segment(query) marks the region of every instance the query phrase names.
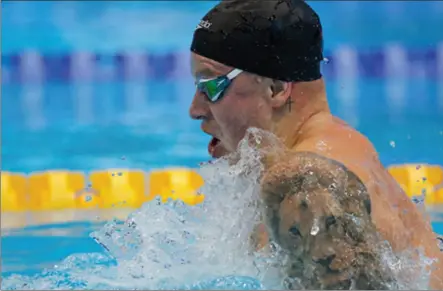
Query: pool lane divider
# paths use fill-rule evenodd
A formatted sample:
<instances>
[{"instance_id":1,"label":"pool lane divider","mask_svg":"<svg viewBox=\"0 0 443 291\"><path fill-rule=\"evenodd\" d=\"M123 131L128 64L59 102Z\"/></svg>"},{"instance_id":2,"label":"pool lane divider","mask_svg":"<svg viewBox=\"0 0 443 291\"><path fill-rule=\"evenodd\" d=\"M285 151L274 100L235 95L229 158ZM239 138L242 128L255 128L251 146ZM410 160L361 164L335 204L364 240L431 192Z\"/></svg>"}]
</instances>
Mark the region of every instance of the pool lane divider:
<instances>
[{"instance_id":1,"label":"pool lane divider","mask_svg":"<svg viewBox=\"0 0 443 291\"><path fill-rule=\"evenodd\" d=\"M425 204L431 206L443 206L443 165L415 164L404 164L402 165L393 165L387 168L390 173L410 198L421 200Z\"/></svg>"},{"instance_id":2,"label":"pool lane divider","mask_svg":"<svg viewBox=\"0 0 443 291\"><path fill-rule=\"evenodd\" d=\"M131 169L113 169L91 172L87 175L81 172L62 170L53 170L42 172L36 172L28 174L7 172L1 172L1 212L21 212L28 211L35 212L71 209L101 209L124 208L136 209L159 196L163 203L169 199L176 200L178 199L189 205L195 205L201 203L204 199L204 195L197 192L203 184L203 180L198 173L190 169L175 168L173 169L157 170L149 172Z\"/></svg>"},{"instance_id":3,"label":"pool lane divider","mask_svg":"<svg viewBox=\"0 0 443 291\"><path fill-rule=\"evenodd\" d=\"M144 81L150 79L174 79L189 75L189 51L178 51L159 53L154 53L147 51L134 51L105 53L90 51L77 51L57 53L42 52L33 50L26 50L7 54L2 54L1 59L2 84L20 84L54 82L73 83L82 82L108 82L131 81ZM443 71L441 67L443 60L443 41L432 46L413 48L405 46L400 43L394 43L375 48L360 48L347 44L343 44L332 49L324 51L325 61L322 67L322 73L328 78L340 77L351 73L353 77L376 78L396 78L400 76L438 80L443 79Z\"/></svg>"},{"instance_id":4,"label":"pool lane divider","mask_svg":"<svg viewBox=\"0 0 443 291\"><path fill-rule=\"evenodd\" d=\"M138 209L145 203L160 197L161 202L165 202L169 199L180 200L190 206L202 203L206 196L198 191L204 184L203 178L194 170L186 168L170 168L147 172L135 169L112 169L93 171L87 174L79 171L59 170L54 170L35 172L29 174L1 171L1 213L40 212L59 210L124 209ZM439 165L419 164L403 164L387 167L389 171L410 198L421 199L425 205L443 205L443 167Z\"/></svg>"}]
</instances>

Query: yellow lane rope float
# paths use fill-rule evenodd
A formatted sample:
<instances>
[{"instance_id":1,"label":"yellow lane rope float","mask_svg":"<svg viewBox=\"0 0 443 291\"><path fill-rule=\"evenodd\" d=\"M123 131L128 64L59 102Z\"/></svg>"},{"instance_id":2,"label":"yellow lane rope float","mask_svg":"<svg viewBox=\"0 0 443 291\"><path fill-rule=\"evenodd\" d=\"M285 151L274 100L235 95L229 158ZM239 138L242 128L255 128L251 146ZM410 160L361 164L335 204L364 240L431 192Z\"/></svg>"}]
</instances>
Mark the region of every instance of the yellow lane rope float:
<instances>
[{"instance_id":1,"label":"yellow lane rope float","mask_svg":"<svg viewBox=\"0 0 443 291\"><path fill-rule=\"evenodd\" d=\"M204 199L204 195L197 192L205 182L195 170L182 168L147 171L129 169L110 169L91 172L87 175L81 172L62 170L54 170L42 172L37 172L27 175L19 173L1 172L1 212L23 212L28 211L35 212L70 209L100 209L123 208L135 209L141 207L142 204L159 196L164 203L167 199L180 200L189 205L195 205L201 203ZM409 197L420 196L424 195L426 205L443 204L443 170L442 166L423 164L391 165L388 170L398 182Z\"/></svg>"},{"instance_id":2,"label":"yellow lane rope float","mask_svg":"<svg viewBox=\"0 0 443 291\"><path fill-rule=\"evenodd\" d=\"M176 168L174 169L156 170L148 173L141 170L119 169L112 169L100 171L92 171L87 177L84 173L60 170L55 170L32 173L28 175L17 173L1 172L1 212L43 211L73 209L139 208L143 203L155 199L158 195L164 203L169 199L175 200L179 199L190 205L200 204L204 199L204 195L197 192L203 184L203 180L197 172L189 169Z\"/></svg>"},{"instance_id":3,"label":"yellow lane rope float","mask_svg":"<svg viewBox=\"0 0 443 291\"><path fill-rule=\"evenodd\" d=\"M441 166L424 164L404 164L402 165L393 165L388 168L390 173L397 181L409 197L423 197L426 205L434 205L443 204L443 167Z\"/></svg>"}]
</instances>

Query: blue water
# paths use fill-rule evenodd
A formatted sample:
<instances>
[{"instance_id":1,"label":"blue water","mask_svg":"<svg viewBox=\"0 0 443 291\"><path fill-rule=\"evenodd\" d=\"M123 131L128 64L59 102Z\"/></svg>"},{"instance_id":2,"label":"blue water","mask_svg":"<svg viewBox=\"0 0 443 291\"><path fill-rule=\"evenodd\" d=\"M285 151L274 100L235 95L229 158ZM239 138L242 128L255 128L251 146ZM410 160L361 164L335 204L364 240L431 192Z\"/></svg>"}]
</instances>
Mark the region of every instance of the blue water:
<instances>
[{"instance_id":1,"label":"blue water","mask_svg":"<svg viewBox=\"0 0 443 291\"><path fill-rule=\"evenodd\" d=\"M208 158L206 150L208 137L200 132L199 123L190 120L187 113L194 89L192 81L184 75L181 79L158 80L130 83L117 82L82 85L67 83L49 83L38 85L5 84L2 88L1 120L2 124L2 170L28 172L58 168L82 170L116 167L151 169L178 165L194 167ZM187 50L192 31L201 16L214 2L210 1L80 2L18 2L2 2L2 53L17 53L31 48L42 53L85 51L112 52L143 48L154 53L158 52ZM332 111L352 124L369 137L379 152L383 164L422 162L443 165L443 79L409 78L405 79L357 78L327 80L329 98ZM438 1L417 1L343 2L311 2L320 15L325 29L326 47L331 50L345 43L359 49L375 50L393 41L408 49L433 47L443 39L443 3ZM87 235L101 225L86 223L39 227L2 234L2 277L12 273L35 274L74 253L102 252L102 248ZM435 230L443 235L443 224L434 223Z\"/></svg>"},{"instance_id":2,"label":"blue water","mask_svg":"<svg viewBox=\"0 0 443 291\"><path fill-rule=\"evenodd\" d=\"M2 18L2 53L14 52L28 48L47 51L85 50L111 51L136 48L147 48L158 51L173 50L187 47L192 37L192 32L202 15L214 5L215 1L186 1L114 1L105 3L98 1L75 1L55 3L51 1L38 1L2 2L3 13ZM410 47L431 46L442 39L443 32L436 28L443 27L443 20L440 16L443 12L443 4L439 1L375 1L342 1L342 3L323 1L310 1L311 6L321 15L324 28L327 48L332 48L347 42L360 47L375 47L388 42L400 42Z\"/></svg>"},{"instance_id":3,"label":"blue water","mask_svg":"<svg viewBox=\"0 0 443 291\"><path fill-rule=\"evenodd\" d=\"M178 165L196 167L198 163L209 158L206 151L208 137L199 131L199 123L188 118L188 109L193 93L192 81L148 82L141 84L100 84L91 86L92 92L78 95L84 88L79 88L74 85L45 85L34 102L29 102L25 86L11 85L3 86L2 99L2 166L4 170L29 172L49 168L63 168L83 170L116 166L150 168ZM387 80L357 80L356 92L347 92L338 81L328 82L329 98L333 112L347 120L368 136L377 148L384 164L412 162L421 162L443 164L443 108L438 105L438 85L433 81L409 80L404 83L404 104L400 107L391 105L386 91L389 85ZM342 94L350 94L350 101L342 101ZM30 91L36 94L35 87L30 87ZM137 92L126 91L129 87ZM164 153L159 160L159 153ZM395 147L390 143L395 141Z\"/></svg>"}]
</instances>

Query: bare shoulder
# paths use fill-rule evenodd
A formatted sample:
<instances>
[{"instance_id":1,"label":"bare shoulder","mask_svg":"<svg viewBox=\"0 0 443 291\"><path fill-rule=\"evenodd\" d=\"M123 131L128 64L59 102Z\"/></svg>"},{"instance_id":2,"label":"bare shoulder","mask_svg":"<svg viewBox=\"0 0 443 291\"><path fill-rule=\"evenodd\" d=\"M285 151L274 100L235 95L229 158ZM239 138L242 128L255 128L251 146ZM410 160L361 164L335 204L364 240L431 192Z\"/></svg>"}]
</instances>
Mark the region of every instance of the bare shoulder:
<instances>
[{"instance_id":1,"label":"bare shoulder","mask_svg":"<svg viewBox=\"0 0 443 291\"><path fill-rule=\"evenodd\" d=\"M359 177L342 164L337 161L330 159L312 152L296 152L283 161L275 164L266 171L261 182L262 196L269 211L278 212L287 216L296 215L309 211L313 217L320 217L331 216L338 217L347 214L357 214L372 225L372 219L371 215L372 209L370 196L364 184ZM284 209L286 205L291 205L292 210L290 211Z\"/></svg>"},{"instance_id":2,"label":"bare shoulder","mask_svg":"<svg viewBox=\"0 0 443 291\"><path fill-rule=\"evenodd\" d=\"M282 247L288 254L291 264L287 266L287 279L298 278L299 286L287 286L288 288L325 289L385 289L394 281L382 263L378 250L380 240L371 216L371 201L369 193L361 180L341 163L311 152L297 152L269 168L262 180L262 196L265 203L267 224L272 239ZM308 274L303 270L313 270Z\"/></svg>"},{"instance_id":3,"label":"bare shoulder","mask_svg":"<svg viewBox=\"0 0 443 291\"><path fill-rule=\"evenodd\" d=\"M343 164L337 161L312 152L295 152L291 155L287 156L285 160L280 162L276 163L265 172L261 183L263 192L268 194L274 194L282 199L289 194L299 192L322 189L327 190L337 198L346 198L343 196L350 196L361 199L370 215L371 209L370 197L364 184L358 176Z\"/></svg>"}]
</instances>

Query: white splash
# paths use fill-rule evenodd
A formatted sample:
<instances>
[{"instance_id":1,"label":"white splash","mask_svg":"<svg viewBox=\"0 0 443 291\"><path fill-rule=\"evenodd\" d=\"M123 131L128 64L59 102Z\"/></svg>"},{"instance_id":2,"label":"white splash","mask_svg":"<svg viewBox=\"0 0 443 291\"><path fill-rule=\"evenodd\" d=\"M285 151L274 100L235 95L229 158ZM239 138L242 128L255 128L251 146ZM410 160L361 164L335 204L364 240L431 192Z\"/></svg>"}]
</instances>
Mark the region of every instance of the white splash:
<instances>
[{"instance_id":1,"label":"white splash","mask_svg":"<svg viewBox=\"0 0 443 291\"><path fill-rule=\"evenodd\" d=\"M258 289L262 287L257 280L265 280L269 275L272 258L254 252L250 238L254 228L261 220L261 210L257 193L258 181L262 170L261 159L264 150L275 151L278 147L258 131L253 129L241 143L235 155L203 165L199 171L206 181L200 192L205 194L205 203L191 207L177 201L171 201L165 204L154 201L147 203L139 210L133 213L125 222L112 221L91 236L107 250L108 255L98 254L82 254L70 256L54 268L34 277L18 276L11 276L2 281L3 289L102 289L202 289L214 288L221 289ZM250 145L260 146L260 151ZM203 282L212 282L208 286Z\"/></svg>"},{"instance_id":2,"label":"white splash","mask_svg":"<svg viewBox=\"0 0 443 291\"><path fill-rule=\"evenodd\" d=\"M107 249L108 254L79 254L70 256L53 268L33 277L15 275L2 279L2 289L39 290L67 290L71 289L108 290L131 290L135 289L152 290L179 289L186 290L223 289L227 290L282 289L278 267L284 259L280 254L280 250L277 246L269 252L264 251L259 253L252 250L250 237L255 227L261 220L261 209L258 194L258 181L263 170L262 160L263 154L280 155L284 150L273 136L256 129L251 129L235 154L223 159L203 165L199 171L205 180L205 184L200 191L205 194L205 202L198 206L190 207L178 202L170 202L163 204L157 201L146 203L142 208L131 215L125 222L112 221L90 236ZM424 290L428 280L427 261L423 259L423 264L414 263L398 257L386 255L386 264L400 275L414 269L417 281L405 280L402 286ZM319 231L318 221L312 226L311 235L316 236Z\"/></svg>"}]
</instances>

